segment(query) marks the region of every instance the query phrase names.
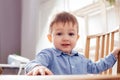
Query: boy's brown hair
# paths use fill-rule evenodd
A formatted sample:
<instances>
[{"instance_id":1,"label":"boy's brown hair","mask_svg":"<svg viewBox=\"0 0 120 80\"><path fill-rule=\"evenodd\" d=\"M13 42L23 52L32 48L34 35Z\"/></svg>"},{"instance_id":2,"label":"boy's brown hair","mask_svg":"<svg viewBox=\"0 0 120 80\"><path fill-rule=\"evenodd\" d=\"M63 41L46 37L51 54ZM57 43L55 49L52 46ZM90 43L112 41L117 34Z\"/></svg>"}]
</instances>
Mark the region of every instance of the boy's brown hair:
<instances>
[{"instance_id":1,"label":"boy's brown hair","mask_svg":"<svg viewBox=\"0 0 120 80\"><path fill-rule=\"evenodd\" d=\"M79 28L77 19L76 18L76 17L71 14L67 12L62 12L60 13L59 13L55 16L50 25L49 29L49 33L52 33L52 27L55 23L59 23L59 22L63 23L63 25L66 23L70 23L70 22L74 25L72 26L77 25L77 27L78 31L76 32L79 32Z\"/></svg>"}]
</instances>

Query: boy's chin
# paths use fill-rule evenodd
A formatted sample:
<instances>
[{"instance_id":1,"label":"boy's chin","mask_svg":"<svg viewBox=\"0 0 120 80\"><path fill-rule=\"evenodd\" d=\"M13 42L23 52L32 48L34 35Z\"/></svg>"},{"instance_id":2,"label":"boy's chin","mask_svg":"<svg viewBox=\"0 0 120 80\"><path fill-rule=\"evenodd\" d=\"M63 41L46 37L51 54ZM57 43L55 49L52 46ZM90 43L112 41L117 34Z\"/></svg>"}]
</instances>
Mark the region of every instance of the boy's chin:
<instances>
[{"instance_id":1,"label":"boy's chin","mask_svg":"<svg viewBox=\"0 0 120 80\"><path fill-rule=\"evenodd\" d=\"M70 51L62 51L65 52L63 53L70 54Z\"/></svg>"}]
</instances>

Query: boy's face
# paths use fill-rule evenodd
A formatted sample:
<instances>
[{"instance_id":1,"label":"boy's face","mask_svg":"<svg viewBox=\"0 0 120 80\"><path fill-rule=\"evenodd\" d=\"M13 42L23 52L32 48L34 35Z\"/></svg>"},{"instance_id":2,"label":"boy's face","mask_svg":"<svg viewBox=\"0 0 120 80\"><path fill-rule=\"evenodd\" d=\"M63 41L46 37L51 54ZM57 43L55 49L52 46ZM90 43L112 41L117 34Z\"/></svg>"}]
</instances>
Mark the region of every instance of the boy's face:
<instances>
[{"instance_id":1,"label":"boy's face","mask_svg":"<svg viewBox=\"0 0 120 80\"><path fill-rule=\"evenodd\" d=\"M70 54L71 50L74 48L79 37L77 30L78 32L77 27L77 25L72 26L74 25L71 23L64 23L66 24L60 23L56 23L58 24L53 24L52 28L52 32L50 36L51 40L56 48L66 53Z\"/></svg>"}]
</instances>

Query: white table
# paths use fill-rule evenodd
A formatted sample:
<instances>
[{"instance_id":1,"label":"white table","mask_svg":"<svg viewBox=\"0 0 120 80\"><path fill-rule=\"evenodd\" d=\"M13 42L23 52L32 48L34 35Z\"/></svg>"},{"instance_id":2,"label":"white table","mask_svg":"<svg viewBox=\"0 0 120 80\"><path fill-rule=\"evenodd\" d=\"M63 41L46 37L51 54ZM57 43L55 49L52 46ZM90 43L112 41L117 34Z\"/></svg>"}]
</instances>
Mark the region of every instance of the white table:
<instances>
[{"instance_id":1,"label":"white table","mask_svg":"<svg viewBox=\"0 0 120 80\"><path fill-rule=\"evenodd\" d=\"M0 80L120 80L120 75L57 75L43 76L34 76L20 75L1 75L0 78Z\"/></svg>"}]
</instances>

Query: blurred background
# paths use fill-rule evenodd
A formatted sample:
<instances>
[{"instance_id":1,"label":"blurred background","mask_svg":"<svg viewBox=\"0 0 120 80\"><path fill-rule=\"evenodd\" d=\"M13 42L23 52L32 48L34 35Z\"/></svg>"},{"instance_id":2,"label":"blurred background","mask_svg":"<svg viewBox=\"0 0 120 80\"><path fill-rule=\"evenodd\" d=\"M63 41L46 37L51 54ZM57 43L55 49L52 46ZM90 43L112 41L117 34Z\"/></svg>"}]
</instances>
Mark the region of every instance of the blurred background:
<instances>
[{"instance_id":1,"label":"blurred background","mask_svg":"<svg viewBox=\"0 0 120 80\"><path fill-rule=\"evenodd\" d=\"M75 48L75 49L81 51L79 52L83 52L85 47L85 39L86 35L105 32L108 31L110 31L120 26L120 0L0 0L0 63L3 64L7 64L8 62L8 56L12 54L15 54L29 59L30 60L34 59L35 55L36 54L41 50L43 49L51 46L51 43L48 41L47 36L49 24L52 17L55 14L62 11L67 11L75 15L77 18L79 22L80 32L79 33L81 37L80 38ZM119 35L116 39L116 41L115 45L117 46L119 44L117 44L119 40Z\"/></svg>"}]
</instances>

